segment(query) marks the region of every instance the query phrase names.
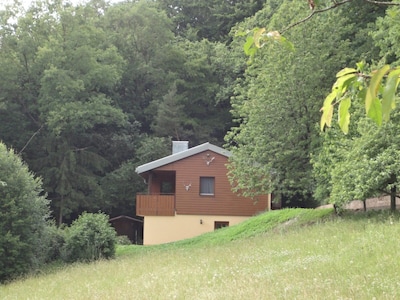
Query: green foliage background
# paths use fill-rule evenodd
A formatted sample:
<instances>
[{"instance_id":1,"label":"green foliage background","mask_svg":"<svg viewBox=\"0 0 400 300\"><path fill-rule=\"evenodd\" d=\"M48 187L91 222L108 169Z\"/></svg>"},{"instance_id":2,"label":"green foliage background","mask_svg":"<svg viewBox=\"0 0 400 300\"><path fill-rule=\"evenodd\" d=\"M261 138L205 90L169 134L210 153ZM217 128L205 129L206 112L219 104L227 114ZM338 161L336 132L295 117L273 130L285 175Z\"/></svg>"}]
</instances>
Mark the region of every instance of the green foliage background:
<instances>
[{"instance_id":1,"label":"green foliage background","mask_svg":"<svg viewBox=\"0 0 400 300\"><path fill-rule=\"evenodd\" d=\"M0 142L0 257L0 283L40 267L47 261L49 249L49 235L48 228L50 225L46 222L50 216L49 201L45 198L41 185L41 180L33 175L22 161L19 156L15 154L13 150L8 150L4 144Z\"/></svg>"},{"instance_id":2,"label":"green foliage background","mask_svg":"<svg viewBox=\"0 0 400 300\"><path fill-rule=\"evenodd\" d=\"M398 7L377 6L363 1L353 1L319 14L285 32L285 37L295 45L293 52L277 44L266 45L249 65L243 50L244 38L236 34L258 27L281 31L310 14L307 2L269 0L261 1L218 1L170 0L125 2L110 4L100 0L74 5L60 1L37 1L26 9L17 3L0 12L0 138L7 146L12 147L43 180L43 187L49 198L53 216L59 224L72 222L82 211L95 212L100 210L112 215L135 215L135 194L146 187L134 172L136 166L170 153L170 139L189 140L191 147L207 141L228 148L234 153L230 168L230 177L235 191L251 196L271 191L287 206L315 206L331 197L336 176L332 171L346 156L338 148L353 147L349 138L332 138L333 133L320 135L318 125L323 100L329 92L338 70L362 60L373 69L386 63L395 65L398 61ZM331 5L331 1L316 1L319 8ZM350 111L357 119L357 104ZM360 136L353 127L349 136Z\"/></svg>"},{"instance_id":3,"label":"green foliage background","mask_svg":"<svg viewBox=\"0 0 400 300\"><path fill-rule=\"evenodd\" d=\"M357 2L352 2L344 9L335 9L316 16L300 26L295 27L286 33L286 37L295 45L295 50L291 51L273 43L267 44L254 58L250 66L246 69L245 78L237 84L234 97L232 99L233 113L238 125L232 128L226 137L229 147L233 153L230 169L231 180L237 190L247 195L253 196L261 193L275 192L275 199L281 198L284 206L313 206L318 204L313 198L317 183L313 175L313 168L310 162L312 154L319 151L321 144L319 129L316 125L320 118L321 101L330 90L337 71L342 67L355 62L364 56L371 60L378 55L372 39L365 33L374 28L374 21L377 16L382 15L383 10ZM280 5L270 0L268 5L253 18L240 25L240 27L249 28L262 25L270 29L283 28L305 14L303 4L284 0Z\"/></svg>"}]
</instances>

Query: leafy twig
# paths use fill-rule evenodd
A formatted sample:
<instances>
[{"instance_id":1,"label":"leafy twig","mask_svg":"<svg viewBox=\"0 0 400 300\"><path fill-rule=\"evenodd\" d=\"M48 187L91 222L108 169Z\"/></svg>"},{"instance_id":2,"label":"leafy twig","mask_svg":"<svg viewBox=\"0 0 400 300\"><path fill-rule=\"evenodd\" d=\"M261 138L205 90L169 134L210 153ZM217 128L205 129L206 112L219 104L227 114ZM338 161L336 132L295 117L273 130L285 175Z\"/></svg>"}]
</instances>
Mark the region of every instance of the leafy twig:
<instances>
[{"instance_id":1,"label":"leafy twig","mask_svg":"<svg viewBox=\"0 0 400 300\"><path fill-rule=\"evenodd\" d=\"M328 7L322 9L316 10L312 10L311 14L305 18L290 25L281 31L280 34L282 34L292 28L298 25L307 21L312 18L315 14L325 12L327 11L335 8L346 3L353 1L354 0L344 0L340 2L338 2L334 1L334 4Z\"/></svg>"}]
</instances>

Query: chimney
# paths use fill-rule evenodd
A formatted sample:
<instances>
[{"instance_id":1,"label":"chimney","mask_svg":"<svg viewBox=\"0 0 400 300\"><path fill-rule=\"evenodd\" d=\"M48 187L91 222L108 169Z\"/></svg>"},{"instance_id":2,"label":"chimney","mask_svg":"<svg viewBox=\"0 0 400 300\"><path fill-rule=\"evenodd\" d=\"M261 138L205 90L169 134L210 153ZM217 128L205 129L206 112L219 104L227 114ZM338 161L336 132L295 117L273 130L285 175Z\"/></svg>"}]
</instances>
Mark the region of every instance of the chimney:
<instances>
[{"instance_id":1,"label":"chimney","mask_svg":"<svg viewBox=\"0 0 400 300\"><path fill-rule=\"evenodd\" d=\"M172 154L178 153L183 151L188 150L188 141L172 141Z\"/></svg>"}]
</instances>

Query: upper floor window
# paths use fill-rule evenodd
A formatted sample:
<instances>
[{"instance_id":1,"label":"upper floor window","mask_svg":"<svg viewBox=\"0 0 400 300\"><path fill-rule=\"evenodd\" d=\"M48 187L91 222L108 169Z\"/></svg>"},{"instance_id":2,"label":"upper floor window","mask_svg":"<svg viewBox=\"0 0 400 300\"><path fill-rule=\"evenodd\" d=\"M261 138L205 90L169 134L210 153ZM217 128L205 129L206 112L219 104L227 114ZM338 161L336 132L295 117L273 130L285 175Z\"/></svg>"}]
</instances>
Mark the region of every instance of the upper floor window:
<instances>
[{"instance_id":1,"label":"upper floor window","mask_svg":"<svg viewBox=\"0 0 400 300\"><path fill-rule=\"evenodd\" d=\"M214 195L215 182L215 178L213 177L200 177L200 195Z\"/></svg>"},{"instance_id":2,"label":"upper floor window","mask_svg":"<svg viewBox=\"0 0 400 300\"><path fill-rule=\"evenodd\" d=\"M172 182L166 181L162 181L161 184L160 189L160 193L163 194L174 194L174 184Z\"/></svg>"}]
</instances>

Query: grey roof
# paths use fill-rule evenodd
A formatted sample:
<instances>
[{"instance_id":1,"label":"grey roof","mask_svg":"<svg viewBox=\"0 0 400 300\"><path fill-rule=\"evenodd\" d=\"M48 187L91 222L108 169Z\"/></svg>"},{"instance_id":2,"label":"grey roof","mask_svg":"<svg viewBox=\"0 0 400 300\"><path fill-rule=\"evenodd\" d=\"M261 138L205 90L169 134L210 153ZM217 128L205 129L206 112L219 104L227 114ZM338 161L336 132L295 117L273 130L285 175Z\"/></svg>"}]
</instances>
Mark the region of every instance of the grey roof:
<instances>
[{"instance_id":1,"label":"grey roof","mask_svg":"<svg viewBox=\"0 0 400 300\"><path fill-rule=\"evenodd\" d=\"M135 171L139 174L149 171L168 164L175 162L202 152L209 150L227 157L231 156L231 152L220 147L214 145L207 142L207 143L202 144L174 154L165 157L148 163L142 165L137 167Z\"/></svg>"},{"instance_id":2,"label":"grey roof","mask_svg":"<svg viewBox=\"0 0 400 300\"><path fill-rule=\"evenodd\" d=\"M137 222L143 223L143 220L136 218L131 217L123 215L122 215L112 218L109 219L110 222L121 219L126 219Z\"/></svg>"}]
</instances>

